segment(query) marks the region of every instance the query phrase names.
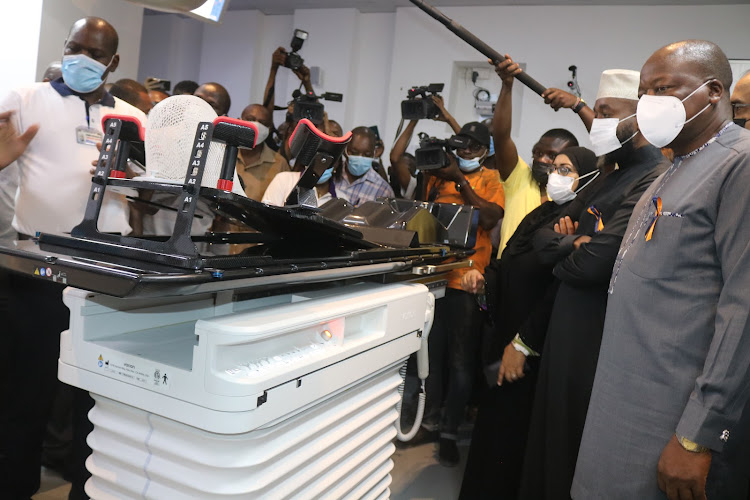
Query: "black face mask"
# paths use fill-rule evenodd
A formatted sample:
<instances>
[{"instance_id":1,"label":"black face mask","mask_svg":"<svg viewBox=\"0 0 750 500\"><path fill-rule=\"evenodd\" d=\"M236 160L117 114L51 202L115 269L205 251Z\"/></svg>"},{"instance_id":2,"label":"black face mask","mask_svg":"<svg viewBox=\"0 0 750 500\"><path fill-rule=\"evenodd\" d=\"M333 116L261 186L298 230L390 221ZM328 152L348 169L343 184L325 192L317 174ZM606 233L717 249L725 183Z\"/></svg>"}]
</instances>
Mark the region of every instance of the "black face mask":
<instances>
[{"instance_id":1,"label":"black face mask","mask_svg":"<svg viewBox=\"0 0 750 500\"><path fill-rule=\"evenodd\" d=\"M635 133L636 129L634 124L626 124L618 130L617 137L620 142L623 143L620 148L604 155L603 160L604 164L612 165L617 164L620 168L624 168L627 163L629 158L635 153L636 149L632 140L624 142Z\"/></svg>"},{"instance_id":2,"label":"black face mask","mask_svg":"<svg viewBox=\"0 0 750 500\"><path fill-rule=\"evenodd\" d=\"M536 182L540 185L541 188L545 188L547 184L548 180L548 172L551 165L547 163L540 162L536 160L532 162L531 171L532 169L532 176Z\"/></svg>"},{"instance_id":3,"label":"black face mask","mask_svg":"<svg viewBox=\"0 0 750 500\"><path fill-rule=\"evenodd\" d=\"M742 118L734 118L733 121L735 124L743 128L745 128L747 120L748 119Z\"/></svg>"}]
</instances>

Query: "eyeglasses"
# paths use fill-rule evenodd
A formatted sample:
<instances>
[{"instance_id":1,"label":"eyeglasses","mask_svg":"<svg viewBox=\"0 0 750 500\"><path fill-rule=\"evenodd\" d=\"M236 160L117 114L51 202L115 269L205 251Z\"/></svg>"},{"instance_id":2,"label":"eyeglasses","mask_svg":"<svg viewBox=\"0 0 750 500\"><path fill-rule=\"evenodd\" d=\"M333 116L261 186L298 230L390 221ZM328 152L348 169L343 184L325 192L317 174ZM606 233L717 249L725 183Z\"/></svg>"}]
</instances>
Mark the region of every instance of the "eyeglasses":
<instances>
[{"instance_id":1,"label":"eyeglasses","mask_svg":"<svg viewBox=\"0 0 750 500\"><path fill-rule=\"evenodd\" d=\"M554 165L547 166L547 173L550 174L556 171L559 175L566 176L572 173L577 175L577 172L571 167L563 165L558 166Z\"/></svg>"}]
</instances>

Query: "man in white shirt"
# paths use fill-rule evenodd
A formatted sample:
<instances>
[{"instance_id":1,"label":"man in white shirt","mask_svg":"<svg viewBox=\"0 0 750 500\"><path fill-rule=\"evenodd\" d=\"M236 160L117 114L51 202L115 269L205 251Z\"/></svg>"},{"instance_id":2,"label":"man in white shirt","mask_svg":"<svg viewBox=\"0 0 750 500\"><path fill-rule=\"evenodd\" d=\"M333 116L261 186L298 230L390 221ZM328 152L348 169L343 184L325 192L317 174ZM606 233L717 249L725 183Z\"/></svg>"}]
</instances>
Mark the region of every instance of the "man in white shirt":
<instances>
[{"instance_id":1,"label":"man in white shirt","mask_svg":"<svg viewBox=\"0 0 750 500\"><path fill-rule=\"evenodd\" d=\"M102 137L102 117L108 114L124 114L136 117L145 125L145 115L137 109L111 96L104 88L107 75L116 70L119 63L117 32L106 20L91 17L78 20L72 27L63 49L62 78L48 83L37 83L12 91L0 101L0 169L15 163L19 174L19 187L16 193L13 226L21 238L32 236L37 232L67 233L82 220L91 183L91 162L99 156L95 145ZM38 278L11 275L10 317L0 360L0 490L6 498L30 498L39 487L41 446L56 386L56 373L60 332L68 328L68 311L62 302L62 286ZM74 403L74 425L71 498L84 498L83 485L88 476L83 462L90 452L85 445L85 437L91 429L85 415L92 402L87 393L77 390ZM100 231L130 233L128 205L122 196L109 193L105 197L99 222Z\"/></svg>"}]
</instances>

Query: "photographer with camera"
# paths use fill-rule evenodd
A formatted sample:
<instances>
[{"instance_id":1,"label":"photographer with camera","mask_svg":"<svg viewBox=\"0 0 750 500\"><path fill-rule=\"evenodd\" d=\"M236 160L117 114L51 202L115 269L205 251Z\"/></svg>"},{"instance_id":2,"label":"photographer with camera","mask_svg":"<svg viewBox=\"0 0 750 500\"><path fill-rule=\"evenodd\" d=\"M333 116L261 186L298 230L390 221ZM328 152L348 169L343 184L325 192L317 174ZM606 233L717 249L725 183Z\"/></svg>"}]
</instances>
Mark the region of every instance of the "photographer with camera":
<instances>
[{"instance_id":1,"label":"photographer with camera","mask_svg":"<svg viewBox=\"0 0 750 500\"><path fill-rule=\"evenodd\" d=\"M359 205L367 201L373 201L381 197L394 198L394 193L390 186L372 167L375 154L377 139L373 130L367 127L361 126L352 129L352 140L347 146L343 159L344 168L337 171L334 180L335 190L354 205Z\"/></svg>"},{"instance_id":2,"label":"photographer with camera","mask_svg":"<svg viewBox=\"0 0 750 500\"><path fill-rule=\"evenodd\" d=\"M414 157L405 152L420 118L409 120L406 127L395 143L390 153L392 187L399 197L413 199L421 194L417 187L422 174L411 166L414 164ZM455 133L459 133L461 129L454 117L449 113L445 107L443 98L438 95L432 95L425 98L431 99L439 113L430 119L448 123Z\"/></svg>"},{"instance_id":3,"label":"photographer with camera","mask_svg":"<svg viewBox=\"0 0 750 500\"><path fill-rule=\"evenodd\" d=\"M448 287L444 298L437 302L434 325L429 338L430 375L426 382L427 402L424 419L419 434L411 441L414 445L439 439L439 460L442 465L450 467L458 465L460 457L456 443L457 434L472 387L479 358L481 313L474 296L461 290L461 278L471 268L462 268L448 274ZM420 161L426 148L430 158L441 157L436 165L447 164L441 168L433 168L424 171L427 181L427 201L471 205L479 209L479 226L477 230L473 268L483 272L490 261L492 250L489 233L503 215L504 194L498 172L484 167L483 163L489 154L490 132L483 123L472 122L463 126L457 135L447 141L425 140L422 144L426 146L417 151L417 164L423 165ZM457 148L455 154L445 151L444 145ZM439 144L442 155L434 155ZM441 404L444 400L444 406L441 419Z\"/></svg>"},{"instance_id":4,"label":"photographer with camera","mask_svg":"<svg viewBox=\"0 0 750 500\"><path fill-rule=\"evenodd\" d=\"M288 61L289 53L282 47L278 47L272 56L272 64L264 94L263 104L272 114L275 109L275 86L277 74L280 67L288 67ZM310 69L302 63L299 67L291 68L293 72L299 79L306 92L313 92L313 87L310 78Z\"/></svg>"},{"instance_id":5,"label":"photographer with camera","mask_svg":"<svg viewBox=\"0 0 750 500\"><path fill-rule=\"evenodd\" d=\"M444 168L428 170L429 175L433 177L427 182L427 201L471 205L480 209L479 224L481 232L490 231L503 215L504 195L497 172L483 167L483 163L489 155L490 136L488 128L480 122L470 122L460 129L457 136L468 140L466 146L456 150L456 155L448 155L450 164Z\"/></svg>"}]
</instances>

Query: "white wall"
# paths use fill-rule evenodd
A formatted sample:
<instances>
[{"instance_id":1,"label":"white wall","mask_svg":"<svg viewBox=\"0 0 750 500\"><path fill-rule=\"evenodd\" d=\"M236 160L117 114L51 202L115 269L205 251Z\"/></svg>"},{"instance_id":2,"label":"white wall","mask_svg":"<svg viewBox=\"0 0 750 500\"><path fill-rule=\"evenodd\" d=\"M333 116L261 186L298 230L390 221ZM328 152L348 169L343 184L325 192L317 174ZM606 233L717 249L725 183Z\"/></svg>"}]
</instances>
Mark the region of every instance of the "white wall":
<instances>
[{"instance_id":1,"label":"white wall","mask_svg":"<svg viewBox=\"0 0 750 500\"><path fill-rule=\"evenodd\" d=\"M750 58L750 34L745 26L750 16L750 5L722 5L718 6L655 6L477 7L445 8L441 10L498 50L526 63L528 73L546 86L565 88L570 75L568 65L578 65L578 76L584 98L593 104L601 71L608 68L625 68L638 70L653 51L668 43L689 38L704 38L718 43L730 58ZM415 8L399 8L397 12L387 116L387 143L392 140L400 117L399 102L408 86L433 82L450 83L454 61L483 61L483 57L434 20ZM565 110L555 113L535 94L517 82L513 90L522 94L522 113L519 127L512 132L520 154L528 160L534 143L545 130L555 127L565 127L572 131L584 144L588 144L585 128L571 111ZM447 127L441 124L418 126L428 132L447 133ZM446 87L445 98L451 110L451 90ZM498 81L489 89L496 93L500 86Z\"/></svg>"},{"instance_id":2,"label":"white wall","mask_svg":"<svg viewBox=\"0 0 750 500\"><path fill-rule=\"evenodd\" d=\"M322 85L315 86L316 93L330 92L343 93L342 103L323 101L329 117L338 121L346 131L360 125L377 125L382 134L385 124L385 103L387 99L387 83L390 79L391 59L395 13L374 13L364 14L355 9L305 9L295 11L293 27L309 31L309 37L300 52L308 66L320 66L323 73ZM287 73L286 77L289 93L300 85L295 75Z\"/></svg>"},{"instance_id":3,"label":"white wall","mask_svg":"<svg viewBox=\"0 0 750 500\"><path fill-rule=\"evenodd\" d=\"M273 16L264 16L258 33L257 33L254 50L255 54L252 79L250 87L250 98L248 103L262 103L265 89L272 61L272 53L279 47L285 47L288 51L294 27L294 20L292 15L277 15ZM277 78L275 93L277 97L275 102L278 107L285 104L292 90L289 86L286 78L282 76ZM280 124L285 118L285 111L277 111L274 116L275 123ZM278 75L284 75L289 69L281 68Z\"/></svg>"},{"instance_id":4,"label":"white wall","mask_svg":"<svg viewBox=\"0 0 750 500\"><path fill-rule=\"evenodd\" d=\"M228 116L239 117L242 110L250 100L250 85L253 80L253 69L256 55L255 51L257 34L261 31L260 27L265 16L258 11L233 11L232 15L224 17L222 25L204 25L203 32L203 48L200 61L200 75L198 81L202 83L213 81L217 82L226 87L232 99L232 106Z\"/></svg>"},{"instance_id":5,"label":"white wall","mask_svg":"<svg viewBox=\"0 0 750 500\"><path fill-rule=\"evenodd\" d=\"M268 16L256 11L230 11L222 26L199 25L182 34L178 46L200 47L199 57L195 48L180 53L174 46L165 52L151 49L161 43L168 45L173 32L167 29L177 16L146 16L145 26L153 28L149 49L142 48L141 69L151 64L171 71L175 59L187 61L181 66L199 67L197 80L216 80L230 88L234 104L230 114L237 116L244 104L261 101L273 50L278 46L288 47L293 27L308 30L310 35L301 52L308 66L321 66L325 81L315 90L344 93L344 103L325 103L330 116L349 129L358 125L378 125L387 146L391 144L400 118L400 103L411 85L444 82L447 107L464 121L472 117L473 110L459 109L450 96L456 63L486 64L483 56L418 9L406 7L389 14L363 14L354 9L303 9L286 16ZM750 59L750 33L745 26L750 16L750 5L708 5L700 6L551 6L447 7L442 10L502 53L510 53L517 61L525 63L528 73L546 86L565 88L570 75L568 66L576 64L583 96L593 105L601 71L608 68L639 69L652 52L667 43L688 38L704 38L718 43L730 58ZM575 115L566 109L555 113L533 92L516 82L514 101L515 116L513 135L524 158L529 159L532 145L547 128L564 127L575 133L583 144L588 144L586 130ZM277 105L285 103L299 82L288 70L281 68L277 84ZM450 134L447 125L428 121L417 128L441 137ZM480 84L495 93L500 89L499 81L494 75ZM175 81L181 78L173 74L162 75ZM281 111L275 117L277 123L284 118Z\"/></svg>"},{"instance_id":6,"label":"white wall","mask_svg":"<svg viewBox=\"0 0 750 500\"><path fill-rule=\"evenodd\" d=\"M27 0L23 2L11 2L3 6L3 15L0 24L0 46L4 47L2 60L5 68L0 73L0 95L19 85L35 81L38 54L39 38L39 33L42 17L42 0Z\"/></svg>"},{"instance_id":7,"label":"white wall","mask_svg":"<svg viewBox=\"0 0 750 500\"><path fill-rule=\"evenodd\" d=\"M265 15L258 11L228 11L221 25L212 25L170 14L144 15L141 56L138 77L142 82L147 76L158 76L172 80L173 84L180 80L191 79L201 83L216 81L227 87L232 99L231 116L238 116L245 105L262 101L271 63L271 55L277 47L289 48L294 27L311 33L300 52L307 66L321 66L324 81L315 87L316 94L326 91L344 93L343 103L325 102L329 116L349 129L359 125L377 125L382 132L385 126L387 92L390 75L395 19L395 13L362 14L352 9L303 9L295 11L294 15ZM301 82L289 69L279 68L276 86L276 106L284 106ZM274 115L277 125L284 119L285 111L279 111Z\"/></svg>"},{"instance_id":8,"label":"white wall","mask_svg":"<svg viewBox=\"0 0 750 500\"><path fill-rule=\"evenodd\" d=\"M193 80L199 83L215 81L226 87L232 100L229 116L238 117L247 104L261 102L271 63L271 54L279 46L287 47L291 39L293 15L267 16L258 11L228 11L219 26L180 16L168 14L146 15L143 22L142 49L138 75L139 82L150 76L155 76L171 80L173 85L182 80ZM276 92L282 97L291 93L291 89L287 92L286 69L280 69ZM284 113L280 111L275 120L283 120Z\"/></svg>"},{"instance_id":9,"label":"white wall","mask_svg":"<svg viewBox=\"0 0 750 500\"><path fill-rule=\"evenodd\" d=\"M345 125L349 128L361 125L368 126L377 125L381 134L385 140L386 113L387 108L384 104L388 101L388 86L391 76L391 61L395 28L395 13L384 13L380 14L365 14L360 16L359 28L355 36L360 40L360 44L357 57L361 59L360 63L350 85L349 94L345 96L345 101L352 110Z\"/></svg>"},{"instance_id":10,"label":"white wall","mask_svg":"<svg viewBox=\"0 0 750 500\"><path fill-rule=\"evenodd\" d=\"M202 48L204 23L190 18L164 14L165 15L143 15L143 20L141 40L141 54L138 70L137 80L143 82L148 77L154 77L170 79L173 84L183 80L189 80L198 81L200 74L200 59Z\"/></svg>"},{"instance_id":11,"label":"white wall","mask_svg":"<svg viewBox=\"0 0 750 500\"><path fill-rule=\"evenodd\" d=\"M109 81L113 82L121 78L136 78L138 74L139 56L141 45L141 32L143 17L143 7L121 0L44 0L42 9L41 28L35 32L39 38L38 57L36 63L36 76L39 81L50 61L61 60L64 42L71 26L76 20L88 16L95 16L103 18L112 24L118 32L120 41L119 45L120 65L116 72L109 77ZM9 4L29 2L24 0L21 2L4 2ZM3 9L8 8L3 4Z\"/></svg>"},{"instance_id":12,"label":"white wall","mask_svg":"<svg viewBox=\"0 0 750 500\"><path fill-rule=\"evenodd\" d=\"M323 85L314 88L317 94L327 91L344 94L344 100L340 102L325 102L326 110L330 118L337 120L345 128L349 128L353 109L350 105L351 95L355 88L356 75L359 65L358 51L360 46L360 39L356 35L362 15L357 9L305 9L294 11L294 27L307 31L309 36L300 52L307 66L320 66L323 71ZM293 90L299 86L299 80L292 74L287 73L288 89Z\"/></svg>"}]
</instances>

